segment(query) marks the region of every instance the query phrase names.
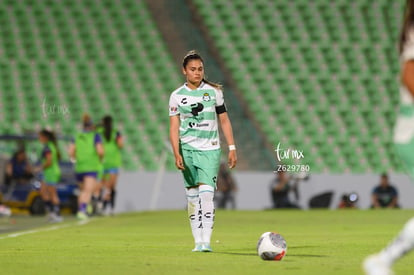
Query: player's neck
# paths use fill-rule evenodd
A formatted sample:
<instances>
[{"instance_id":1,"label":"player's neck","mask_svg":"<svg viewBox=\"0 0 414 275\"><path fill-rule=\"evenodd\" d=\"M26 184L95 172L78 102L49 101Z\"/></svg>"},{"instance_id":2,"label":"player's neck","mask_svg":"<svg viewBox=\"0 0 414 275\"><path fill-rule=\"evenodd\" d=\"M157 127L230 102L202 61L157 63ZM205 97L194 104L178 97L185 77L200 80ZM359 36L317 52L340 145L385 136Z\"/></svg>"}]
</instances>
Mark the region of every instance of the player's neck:
<instances>
[{"instance_id":1,"label":"player's neck","mask_svg":"<svg viewBox=\"0 0 414 275\"><path fill-rule=\"evenodd\" d=\"M200 87L201 83L201 82L196 83L192 83L187 81L186 85L189 89L194 90L198 89Z\"/></svg>"}]
</instances>

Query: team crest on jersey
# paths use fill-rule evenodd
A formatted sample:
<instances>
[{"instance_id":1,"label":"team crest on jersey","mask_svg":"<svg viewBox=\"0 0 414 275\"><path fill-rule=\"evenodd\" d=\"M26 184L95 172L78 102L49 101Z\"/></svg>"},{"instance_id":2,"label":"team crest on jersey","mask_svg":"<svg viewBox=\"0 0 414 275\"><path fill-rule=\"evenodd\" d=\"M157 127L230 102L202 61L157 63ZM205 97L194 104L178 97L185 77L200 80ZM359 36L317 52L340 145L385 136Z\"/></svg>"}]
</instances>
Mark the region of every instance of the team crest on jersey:
<instances>
[{"instance_id":1,"label":"team crest on jersey","mask_svg":"<svg viewBox=\"0 0 414 275\"><path fill-rule=\"evenodd\" d=\"M206 101L210 101L211 99L210 95L208 94L210 93L204 93L203 96L203 100Z\"/></svg>"}]
</instances>

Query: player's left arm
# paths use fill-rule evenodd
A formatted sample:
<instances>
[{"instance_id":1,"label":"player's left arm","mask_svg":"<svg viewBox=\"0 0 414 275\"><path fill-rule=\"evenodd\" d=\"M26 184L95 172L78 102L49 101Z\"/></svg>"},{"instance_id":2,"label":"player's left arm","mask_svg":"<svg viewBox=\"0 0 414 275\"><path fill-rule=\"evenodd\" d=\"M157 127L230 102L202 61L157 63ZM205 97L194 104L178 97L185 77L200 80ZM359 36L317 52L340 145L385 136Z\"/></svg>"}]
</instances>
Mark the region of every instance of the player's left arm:
<instances>
[{"instance_id":1,"label":"player's left arm","mask_svg":"<svg viewBox=\"0 0 414 275\"><path fill-rule=\"evenodd\" d=\"M43 162L42 168L45 169L51 166L52 164L52 154L53 153L50 152L46 153L45 158L46 160L44 164Z\"/></svg>"},{"instance_id":2,"label":"player's left arm","mask_svg":"<svg viewBox=\"0 0 414 275\"><path fill-rule=\"evenodd\" d=\"M117 133L116 142L119 149L122 149L124 144L123 136L120 133L120 132Z\"/></svg>"},{"instance_id":3,"label":"player's left arm","mask_svg":"<svg viewBox=\"0 0 414 275\"><path fill-rule=\"evenodd\" d=\"M104 148L102 142L101 136L97 133L96 132L94 140L95 148L100 160L102 160L104 156Z\"/></svg>"},{"instance_id":4,"label":"player's left arm","mask_svg":"<svg viewBox=\"0 0 414 275\"><path fill-rule=\"evenodd\" d=\"M223 112L219 114L218 115L221 127L227 143L230 146L234 146L235 144L233 135L232 126L229 118L227 112ZM237 162L237 154L235 149L235 147L233 151L229 149L228 160L228 164L231 169L235 167Z\"/></svg>"},{"instance_id":5,"label":"player's left arm","mask_svg":"<svg viewBox=\"0 0 414 275\"><path fill-rule=\"evenodd\" d=\"M42 169L45 169L51 166L52 164L52 153L49 147L48 146L44 149L43 154L43 155L45 159L45 161L41 166Z\"/></svg>"}]
</instances>

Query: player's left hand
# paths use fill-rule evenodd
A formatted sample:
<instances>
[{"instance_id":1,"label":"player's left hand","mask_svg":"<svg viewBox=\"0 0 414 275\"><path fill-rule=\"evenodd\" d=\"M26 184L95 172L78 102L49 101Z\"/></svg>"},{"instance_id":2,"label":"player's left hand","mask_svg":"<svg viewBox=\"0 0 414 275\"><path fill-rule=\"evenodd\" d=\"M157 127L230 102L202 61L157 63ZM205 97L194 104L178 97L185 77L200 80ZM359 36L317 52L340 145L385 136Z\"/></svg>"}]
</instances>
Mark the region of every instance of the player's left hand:
<instances>
[{"instance_id":1,"label":"player's left hand","mask_svg":"<svg viewBox=\"0 0 414 275\"><path fill-rule=\"evenodd\" d=\"M234 168L236 166L237 160L237 155L236 150L230 150L228 156L228 164L230 169Z\"/></svg>"}]
</instances>

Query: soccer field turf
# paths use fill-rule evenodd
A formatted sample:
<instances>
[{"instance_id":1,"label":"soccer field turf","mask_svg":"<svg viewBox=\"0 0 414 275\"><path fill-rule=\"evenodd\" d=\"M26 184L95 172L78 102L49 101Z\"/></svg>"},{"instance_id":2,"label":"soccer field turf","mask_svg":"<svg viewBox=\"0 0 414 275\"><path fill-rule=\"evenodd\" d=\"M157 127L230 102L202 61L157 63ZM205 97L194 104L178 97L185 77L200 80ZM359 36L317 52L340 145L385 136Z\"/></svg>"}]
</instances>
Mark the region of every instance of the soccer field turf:
<instances>
[{"instance_id":1,"label":"soccer field turf","mask_svg":"<svg viewBox=\"0 0 414 275\"><path fill-rule=\"evenodd\" d=\"M407 220L414 215L414 210L375 210L302 211L298 210L260 211L217 211L215 229L212 240L213 253L192 253L193 242L185 211L168 211L133 213L104 218L97 218L82 226L73 220L56 225L48 225L27 231L20 235L0 234L0 269L2 274L210 274L333 274L362 274L361 263L365 256L377 251L389 242ZM256 244L261 234L267 231L275 231L283 235L287 241L288 247L287 256L280 262L265 262L256 253ZM408 255L395 265L396 274L414 274L414 253Z\"/></svg>"}]
</instances>

